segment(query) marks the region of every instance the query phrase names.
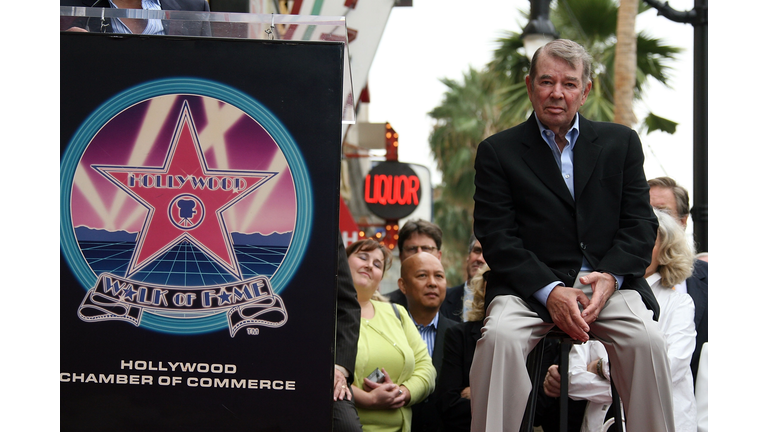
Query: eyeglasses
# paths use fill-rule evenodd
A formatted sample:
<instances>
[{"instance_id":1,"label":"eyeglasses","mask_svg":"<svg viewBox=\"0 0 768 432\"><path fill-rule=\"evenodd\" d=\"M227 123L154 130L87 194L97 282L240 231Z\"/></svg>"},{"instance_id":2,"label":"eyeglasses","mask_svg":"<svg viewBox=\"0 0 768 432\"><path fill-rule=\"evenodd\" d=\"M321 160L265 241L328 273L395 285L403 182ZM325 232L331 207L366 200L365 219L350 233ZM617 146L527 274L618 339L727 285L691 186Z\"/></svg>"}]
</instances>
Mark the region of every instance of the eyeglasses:
<instances>
[{"instance_id":1,"label":"eyeglasses","mask_svg":"<svg viewBox=\"0 0 768 432\"><path fill-rule=\"evenodd\" d=\"M424 251L422 252L432 253L438 249L436 246L429 246L424 245L420 246L409 246L403 249L409 253L414 254L419 252L419 250Z\"/></svg>"}]
</instances>

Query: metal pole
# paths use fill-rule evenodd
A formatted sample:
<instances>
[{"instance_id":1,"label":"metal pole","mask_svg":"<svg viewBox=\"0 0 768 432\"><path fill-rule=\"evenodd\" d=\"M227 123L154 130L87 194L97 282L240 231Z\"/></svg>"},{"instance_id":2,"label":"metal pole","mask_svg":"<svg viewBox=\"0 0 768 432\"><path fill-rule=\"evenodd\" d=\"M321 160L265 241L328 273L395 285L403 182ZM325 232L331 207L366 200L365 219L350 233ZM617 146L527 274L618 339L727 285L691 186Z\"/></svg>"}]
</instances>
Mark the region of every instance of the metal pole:
<instances>
[{"instance_id":1,"label":"metal pole","mask_svg":"<svg viewBox=\"0 0 768 432\"><path fill-rule=\"evenodd\" d=\"M691 212L694 224L694 241L696 242L698 251L708 251L708 92L708 40L707 7L708 0L696 0L694 8L697 18L694 23L694 133L693 172L694 188L693 192L694 204Z\"/></svg>"},{"instance_id":2,"label":"metal pole","mask_svg":"<svg viewBox=\"0 0 768 432\"><path fill-rule=\"evenodd\" d=\"M694 64L693 83L694 87L693 164L694 189L693 193L694 203L691 213L694 224L694 239L698 251L708 251L708 89L708 0L695 0L694 10L682 12L674 10L667 2L663 3L657 0L643 0L649 5L657 9L659 14L673 21L694 25Z\"/></svg>"}]
</instances>

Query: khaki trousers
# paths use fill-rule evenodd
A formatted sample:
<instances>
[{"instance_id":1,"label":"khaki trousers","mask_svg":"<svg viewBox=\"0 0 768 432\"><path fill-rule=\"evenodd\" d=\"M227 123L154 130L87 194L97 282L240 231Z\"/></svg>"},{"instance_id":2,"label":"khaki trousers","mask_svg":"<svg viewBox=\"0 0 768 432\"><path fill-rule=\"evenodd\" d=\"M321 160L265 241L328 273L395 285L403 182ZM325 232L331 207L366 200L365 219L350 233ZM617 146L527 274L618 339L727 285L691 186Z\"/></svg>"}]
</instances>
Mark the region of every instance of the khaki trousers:
<instances>
[{"instance_id":1,"label":"khaki trousers","mask_svg":"<svg viewBox=\"0 0 768 432\"><path fill-rule=\"evenodd\" d=\"M607 301L597 320L590 325L590 333L605 345L610 360L611 374L624 406L628 432L674 432L674 427L671 377L663 333L635 290L617 290ZM531 387L526 367L527 355L554 325L544 322L518 296L496 296L489 306L481 337L477 344L470 374L472 417L472 432L519 432ZM580 288L591 299L591 287L579 284L578 277L575 288Z\"/></svg>"}]
</instances>

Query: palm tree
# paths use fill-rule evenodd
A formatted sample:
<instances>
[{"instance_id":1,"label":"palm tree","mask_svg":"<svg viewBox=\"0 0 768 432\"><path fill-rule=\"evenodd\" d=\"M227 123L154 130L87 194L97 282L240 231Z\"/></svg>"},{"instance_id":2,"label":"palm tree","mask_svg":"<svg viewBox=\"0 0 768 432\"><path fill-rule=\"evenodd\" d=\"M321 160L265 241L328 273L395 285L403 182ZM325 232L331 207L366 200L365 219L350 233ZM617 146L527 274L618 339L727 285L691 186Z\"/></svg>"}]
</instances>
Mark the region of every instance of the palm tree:
<instances>
[{"instance_id":1,"label":"palm tree","mask_svg":"<svg viewBox=\"0 0 768 432\"><path fill-rule=\"evenodd\" d=\"M619 6L616 35L615 63L614 67L615 77L614 100L615 98L614 122L630 127L634 125L637 120L634 114L633 106L634 98L634 85L636 80L637 60L637 41L635 29L636 16L638 12L639 0L622 0Z\"/></svg>"},{"instance_id":2,"label":"palm tree","mask_svg":"<svg viewBox=\"0 0 768 432\"><path fill-rule=\"evenodd\" d=\"M474 187L474 172L473 163L477 146L484 138L519 122L525 117L515 117L513 111L504 109L496 79L486 71L480 71L470 68L461 81L446 79L440 80L447 88L441 104L428 114L436 121L429 139L431 150L443 175L443 184L436 190L434 206L435 221L444 232L443 262L450 283L456 284L463 280L463 265L454 265L463 262L467 242L471 234Z\"/></svg>"}]
</instances>

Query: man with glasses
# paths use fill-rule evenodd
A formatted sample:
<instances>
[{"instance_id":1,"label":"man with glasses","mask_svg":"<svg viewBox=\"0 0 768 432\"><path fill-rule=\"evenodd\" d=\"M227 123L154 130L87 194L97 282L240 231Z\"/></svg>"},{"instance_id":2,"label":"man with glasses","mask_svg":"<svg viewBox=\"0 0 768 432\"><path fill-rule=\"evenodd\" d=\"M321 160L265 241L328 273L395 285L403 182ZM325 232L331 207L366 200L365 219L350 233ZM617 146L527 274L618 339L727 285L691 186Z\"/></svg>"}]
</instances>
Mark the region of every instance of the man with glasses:
<instances>
[{"instance_id":1,"label":"man with glasses","mask_svg":"<svg viewBox=\"0 0 768 432\"><path fill-rule=\"evenodd\" d=\"M696 346L691 363L691 368L695 384L697 376L702 347L708 340L708 263L696 258L692 276L676 287L676 290L686 293L691 296L695 306L695 313L694 322L696 329ZM681 186L673 179L669 177L659 177L648 180L650 200L652 206L668 213L676 219L685 230L690 212L689 195L686 189Z\"/></svg>"}]
</instances>

